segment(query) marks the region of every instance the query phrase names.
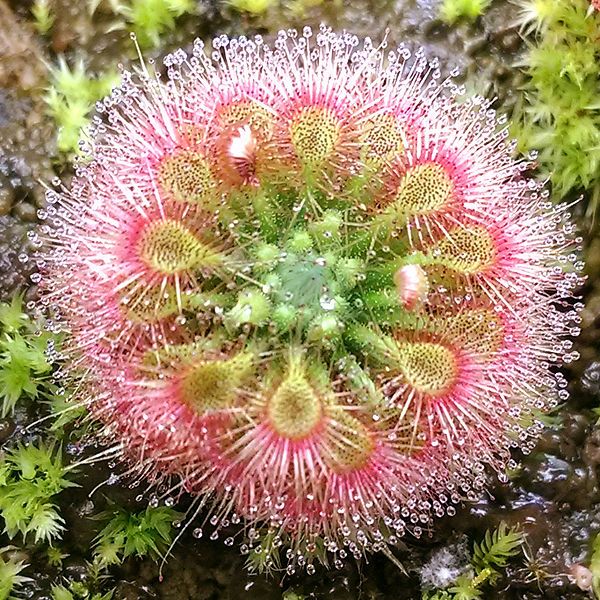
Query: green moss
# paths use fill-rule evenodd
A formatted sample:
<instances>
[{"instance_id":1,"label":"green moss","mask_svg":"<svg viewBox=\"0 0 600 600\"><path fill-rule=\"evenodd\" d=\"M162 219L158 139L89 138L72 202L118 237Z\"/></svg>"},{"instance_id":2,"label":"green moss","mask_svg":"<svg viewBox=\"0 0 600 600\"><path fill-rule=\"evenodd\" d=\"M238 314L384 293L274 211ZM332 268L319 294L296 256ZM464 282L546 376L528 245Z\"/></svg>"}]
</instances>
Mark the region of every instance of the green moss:
<instances>
[{"instance_id":1,"label":"green moss","mask_svg":"<svg viewBox=\"0 0 600 600\"><path fill-rule=\"evenodd\" d=\"M23 584L32 580L20 574L27 566L24 562L11 556L12 547L0 548L0 600L16 600L17 596L12 594Z\"/></svg>"},{"instance_id":2,"label":"green moss","mask_svg":"<svg viewBox=\"0 0 600 600\"><path fill-rule=\"evenodd\" d=\"M54 539L61 537L64 530L64 521L57 511L54 497L65 489L77 485L67 479L67 474L71 468L63 466L61 453L52 446L41 445L20 446L6 453L0 464L0 515L4 521L4 531L11 539L20 533L25 538L33 536L35 543L42 541L50 542Z\"/></svg>"},{"instance_id":3,"label":"green moss","mask_svg":"<svg viewBox=\"0 0 600 600\"><path fill-rule=\"evenodd\" d=\"M171 508L165 507L149 507L138 513L131 513L124 509L120 508L98 515L97 519L108 519L106 526L101 530L94 542L94 556L100 565L120 564L126 558L134 555L140 557L148 556L153 559L157 560L172 542L174 523L181 519L182 515Z\"/></svg>"},{"instance_id":4,"label":"green moss","mask_svg":"<svg viewBox=\"0 0 600 600\"><path fill-rule=\"evenodd\" d=\"M458 576L455 581L444 590L424 590L422 594L422 600L473 600L496 597L496 594L490 594L490 588L496 584L501 575L501 570L506 568L510 559L520 554L525 535L516 528L510 528L502 521L496 530L487 531L482 541L474 543L470 564L466 572Z\"/></svg>"},{"instance_id":5,"label":"green moss","mask_svg":"<svg viewBox=\"0 0 600 600\"><path fill-rule=\"evenodd\" d=\"M548 0L524 0L516 6L518 6L518 24L522 32L529 34L533 32L540 32L545 31L549 23L556 21L560 13L562 3Z\"/></svg>"},{"instance_id":6,"label":"green moss","mask_svg":"<svg viewBox=\"0 0 600 600\"><path fill-rule=\"evenodd\" d=\"M73 68L69 67L64 58L60 57L57 65L50 68L50 85L44 98L47 106L47 112L55 121L58 129L57 138L57 147L59 151L69 154L79 153L78 145L84 129L90 124L90 116L96 101L107 95L119 83L120 77L116 71L112 71L96 76L89 76L82 60L78 61Z\"/></svg>"},{"instance_id":7,"label":"green moss","mask_svg":"<svg viewBox=\"0 0 600 600\"><path fill-rule=\"evenodd\" d=\"M599 22L596 16L588 13L589 5L588 0L536 0L522 4L521 26L528 31L537 33L522 64L528 78L523 89L523 100L516 108L513 133L520 141L520 150L526 152L532 150L540 151L537 158L542 173L550 178L557 200L573 191L589 190L590 212L595 211L600 201L600 102L598 98L598 81L600 77L600 48L598 41Z\"/></svg>"},{"instance_id":8,"label":"green moss","mask_svg":"<svg viewBox=\"0 0 600 600\"><path fill-rule=\"evenodd\" d=\"M51 370L51 365L46 354L48 345L53 338L51 334L39 330L40 324L33 321L23 312L21 296L15 296L10 304L6 303L0 303L0 413L2 417L12 413L17 401L24 395L31 398L44 397L51 395L53 387L48 378Z\"/></svg>"},{"instance_id":9,"label":"green moss","mask_svg":"<svg viewBox=\"0 0 600 600\"><path fill-rule=\"evenodd\" d=\"M252 15L262 15L276 4L276 0L229 0L229 4L236 10L240 12L246 12Z\"/></svg>"},{"instance_id":10,"label":"green moss","mask_svg":"<svg viewBox=\"0 0 600 600\"><path fill-rule=\"evenodd\" d=\"M113 596L113 592L112 590L105 593L90 593L90 592L85 584L81 582L72 582L68 587L61 585L53 585L51 589L51 594L52 600L75 600L79 599L84 600L110 600Z\"/></svg>"},{"instance_id":11,"label":"green moss","mask_svg":"<svg viewBox=\"0 0 600 600\"><path fill-rule=\"evenodd\" d=\"M499 574L498 570L506 567L510 558L520 554L524 538L523 533L514 527L510 528L503 521L496 529L487 531L482 541L474 544L473 550L472 563L479 577L486 569L490 574L485 578L493 582L498 578Z\"/></svg>"},{"instance_id":12,"label":"green moss","mask_svg":"<svg viewBox=\"0 0 600 600\"><path fill-rule=\"evenodd\" d=\"M461 19L471 20L472 21L480 17L489 5L492 0L444 0L440 9L440 18L446 23L450 25Z\"/></svg>"},{"instance_id":13,"label":"green moss","mask_svg":"<svg viewBox=\"0 0 600 600\"><path fill-rule=\"evenodd\" d=\"M175 29L177 25L177 18L193 11L196 3L192 0L131 0L118 5L117 12L126 18L128 28L133 29L140 47L144 49L160 46L163 35Z\"/></svg>"},{"instance_id":14,"label":"green moss","mask_svg":"<svg viewBox=\"0 0 600 600\"><path fill-rule=\"evenodd\" d=\"M31 8L31 12L34 19L34 26L41 35L47 34L53 26L55 19L55 15L52 9L52 5L50 0L35 0Z\"/></svg>"},{"instance_id":15,"label":"green moss","mask_svg":"<svg viewBox=\"0 0 600 600\"><path fill-rule=\"evenodd\" d=\"M600 534L596 534L591 544L591 554L589 568L592 574L592 588L594 593L597 598L600 598Z\"/></svg>"}]
</instances>

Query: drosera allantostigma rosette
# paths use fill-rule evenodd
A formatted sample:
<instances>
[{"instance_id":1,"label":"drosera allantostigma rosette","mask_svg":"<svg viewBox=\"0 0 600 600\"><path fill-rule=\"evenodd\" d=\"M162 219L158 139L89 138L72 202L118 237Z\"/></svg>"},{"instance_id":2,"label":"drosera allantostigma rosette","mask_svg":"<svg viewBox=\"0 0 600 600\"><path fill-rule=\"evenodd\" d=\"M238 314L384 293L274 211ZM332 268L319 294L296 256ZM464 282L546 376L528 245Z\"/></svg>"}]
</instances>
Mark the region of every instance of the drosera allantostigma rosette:
<instances>
[{"instance_id":1,"label":"drosera allantostigma rosette","mask_svg":"<svg viewBox=\"0 0 600 600\"><path fill-rule=\"evenodd\" d=\"M579 304L573 295L581 280L575 229L565 206L552 205L543 184L527 176L534 159L515 159L505 123L482 97L465 98L459 85L441 77L438 62L401 46L394 50L324 28L280 32L272 47L258 37L215 38L210 55L198 39L190 56L181 49L165 58L166 78L141 67L137 73L124 72L122 85L99 104L88 146L71 185L50 191L42 272L43 302L68 337L64 370L78 381L79 399L101 425L103 439L128 466L128 476L156 487L158 500L171 502L183 493L194 496L189 523L195 533L239 545L254 567L315 570L316 563L340 566L346 557L388 550L407 532L417 537L462 500L475 500L485 487L488 468L503 476L514 447L528 453L542 429L541 415L567 397L565 380L557 367L576 358L570 337L577 334Z\"/></svg>"}]
</instances>

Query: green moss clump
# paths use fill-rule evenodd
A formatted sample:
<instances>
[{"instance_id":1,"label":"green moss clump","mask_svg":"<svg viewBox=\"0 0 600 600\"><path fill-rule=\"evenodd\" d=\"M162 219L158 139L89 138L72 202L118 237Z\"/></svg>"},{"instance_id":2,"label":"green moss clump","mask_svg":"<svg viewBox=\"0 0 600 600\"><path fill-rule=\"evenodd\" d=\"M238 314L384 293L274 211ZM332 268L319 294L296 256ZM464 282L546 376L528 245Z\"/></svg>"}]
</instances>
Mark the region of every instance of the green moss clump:
<instances>
[{"instance_id":1,"label":"green moss clump","mask_svg":"<svg viewBox=\"0 0 600 600\"><path fill-rule=\"evenodd\" d=\"M482 541L474 543L470 562L466 565L463 573L457 575L455 580L444 589L424 589L422 595L422 600L477 600L492 597L489 593L491 588L497 584L502 575L501 570L506 568L510 559L520 554L525 538L523 533L517 528L510 528L502 521L497 529L487 531Z\"/></svg>"},{"instance_id":2,"label":"green moss clump","mask_svg":"<svg viewBox=\"0 0 600 600\"><path fill-rule=\"evenodd\" d=\"M132 555L140 557L149 556L154 559L160 558L172 541L174 524L184 516L169 507L156 507L148 506L144 511L137 513L132 513L120 508L98 515L98 519L109 518L107 524L100 532L94 542L94 558L101 565L121 564L123 560Z\"/></svg>"},{"instance_id":3,"label":"green moss clump","mask_svg":"<svg viewBox=\"0 0 600 600\"><path fill-rule=\"evenodd\" d=\"M13 548L9 547L0 548L0 600L15 600L16 596L12 594L22 585L27 582L31 581L31 578L19 574L28 566L27 564L11 555Z\"/></svg>"},{"instance_id":4,"label":"green moss clump","mask_svg":"<svg viewBox=\"0 0 600 600\"><path fill-rule=\"evenodd\" d=\"M36 544L42 541L50 542L61 537L64 530L64 521L58 512L54 497L65 489L77 485L67 479L67 473L73 468L63 466L61 453L51 445L20 445L7 453L0 463L0 515L4 522L4 531L11 539L20 533L25 538L32 535Z\"/></svg>"},{"instance_id":5,"label":"green moss clump","mask_svg":"<svg viewBox=\"0 0 600 600\"><path fill-rule=\"evenodd\" d=\"M490 4L492 0L444 0L440 9L440 18L446 23L451 25L461 19L473 21L480 17Z\"/></svg>"},{"instance_id":6,"label":"green moss clump","mask_svg":"<svg viewBox=\"0 0 600 600\"><path fill-rule=\"evenodd\" d=\"M59 151L68 154L75 154L79 152L79 140L83 131L90 124L90 116L96 102L108 94L120 82L120 75L115 71L110 71L96 77L92 77L87 73L83 61L78 61L72 70L61 56L57 65L50 68L50 85L44 98L47 106L47 112L55 121L58 129L57 138L57 147Z\"/></svg>"},{"instance_id":7,"label":"green moss clump","mask_svg":"<svg viewBox=\"0 0 600 600\"><path fill-rule=\"evenodd\" d=\"M538 161L542 172L550 178L557 199L573 191L590 190L590 215L596 210L600 201L600 101L598 95L600 75L600 19L597 14L590 12L588 0L531 0L522 5L521 26L526 31L535 32L535 40L530 45L523 66L528 78L523 90L523 99L516 109L513 133L521 142L520 151L539 150Z\"/></svg>"},{"instance_id":8,"label":"green moss clump","mask_svg":"<svg viewBox=\"0 0 600 600\"><path fill-rule=\"evenodd\" d=\"M38 331L39 325L30 319L22 310L22 300L21 296L15 296L10 304L6 303L0 303L0 416L4 417L12 413L16 403L22 395L34 398L41 396L48 396L52 387L48 379L52 367L45 352L52 337L50 333Z\"/></svg>"},{"instance_id":9,"label":"green moss clump","mask_svg":"<svg viewBox=\"0 0 600 600\"><path fill-rule=\"evenodd\" d=\"M118 4L118 13L125 17L136 36L139 44L142 49L160 46L161 37L166 33L175 29L177 24L175 19L193 11L195 4L193 0L129 0L129 2Z\"/></svg>"}]
</instances>

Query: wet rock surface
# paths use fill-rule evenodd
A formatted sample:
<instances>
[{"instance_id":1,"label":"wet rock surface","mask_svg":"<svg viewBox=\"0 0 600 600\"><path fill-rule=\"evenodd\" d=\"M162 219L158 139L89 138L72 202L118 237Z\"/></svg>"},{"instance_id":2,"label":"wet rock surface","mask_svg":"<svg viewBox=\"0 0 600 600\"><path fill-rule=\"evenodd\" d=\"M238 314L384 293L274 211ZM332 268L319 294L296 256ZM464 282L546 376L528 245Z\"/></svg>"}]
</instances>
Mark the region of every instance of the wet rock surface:
<instances>
[{"instance_id":1,"label":"wet rock surface","mask_svg":"<svg viewBox=\"0 0 600 600\"><path fill-rule=\"evenodd\" d=\"M42 181L49 181L54 175L52 160L55 150L53 125L45 115L42 95L47 84L45 60L41 42L37 40L32 28L17 17L4 1L0 1L0 299L8 296L12 291L26 286L33 266L28 258L32 249L26 233L34 228L38 218L37 210L43 207L45 202Z\"/></svg>"},{"instance_id":2,"label":"wet rock surface","mask_svg":"<svg viewBox=\"0 0 600 600\"><path fill-rule=\"evenodd\" d=\"M513 565L489 597L508 600L577 599L588 597L571 578L572 566L589 560L589 540L600 531L600 432L592 409L600 404L600 237L591 237L586 251L589 278L584 293L586 303L577 348L582 358L569 369L571 399L548 419L550 426L531 456L514 456L522 464L512 472L509 484L491 483L488 494L477 502L463 506L456 516L438 522L434 531L420 540L408 539L395 555L408 572L407 576L384 555L371 556L360 564L349 562L340 570L318 570L315 575L298 574L269 577L248 575L243 567L245 558L222 542L196 538L185 530L165 565L131 559L112 572L116 600L199 600L280 599L286 589L311 599L419 599L423 573L433 572L450 551L453 555L502 521L521 526L527 534L525 557ZM41 40L24 21L30 17L28 3L0 1L0 300L27 286L32 268L30 232L38 226L38 210L45 208L42 181L48 182L67 167L56 154L53 125L44 114L42 95L47 82L42 57L53 61L59 52L71 58L82 53L93 70L107 69L119 62L129 64L134 54L126 32L110 30L113 16L101 3L92 16L84 3L57 1L57 19L50 36ZM446 73L459 66L467 91L498 97L498 108L510 112L521 76L513 66L524 45L512 22L514 9L507 1L497 0L477 24L449 27L437 20L438 0L382 0L341 3L334 1L307 8L300 15L282 7L258 18L238 13L225 3L200 2L197 15L184 18L178 30L165 41L164 51L190 44L193 38L218 34L261 33L268 36L282 27L327 24L380 40L386 31L389 46L404 42L439 57ZM61 511L67 521L67 534L60 548L70 556L60 568L41 567L26 574L34 579L23 588L26 598L48 599L50 585L66 577L76 581L86 577L86 563L96 526L88 516L106 507L107 497L133 509L144 506L134 499L141 492L116 484L88 498L88 494L111 473L109 467L100 465L78 482L83 486L61 498ZM20 411L11 419L0 419L0 442L13 443L25 435L24 426L36 418L30 411ZM34 548L26 551L27 562L37 565L47 564Z\"/></svg>"}]
</instances>

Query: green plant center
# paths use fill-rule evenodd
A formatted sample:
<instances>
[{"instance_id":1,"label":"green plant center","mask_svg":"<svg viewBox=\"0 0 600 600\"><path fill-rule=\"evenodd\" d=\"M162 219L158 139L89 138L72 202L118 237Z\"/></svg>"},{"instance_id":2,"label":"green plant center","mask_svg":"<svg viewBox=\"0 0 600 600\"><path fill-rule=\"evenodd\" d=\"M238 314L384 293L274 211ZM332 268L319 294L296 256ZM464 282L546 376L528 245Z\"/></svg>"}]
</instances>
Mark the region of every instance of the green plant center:
<instances>
[{"instance_id":1,"label":"green plant center","mask_svg":"<svg viewBox=\"0 0 600 600\"><path fill-rule=\"evenodd\" d=\"M281 280L280 300L299 308L305 308L318 309L323 300L323 296L336 285L334 273L330 267L326 258L321 257L311 254L305 256L289 255L278 267L277 272Z\"/></svg>"},{"instance_id":2,"label":"green plant center","mask_svg":"<svg viewBox=\"0 0 600 600\"><path fill-rule=\"evenodd\" d=\"M465 343L474 343L479 351L491 356L499 350L502 345L505 335L505 330L501 319L492 309L482 309L474 311L466 311L459 314L450 320L448 324L450 332L458 339Z\"/></svg>"}]
</instances>

